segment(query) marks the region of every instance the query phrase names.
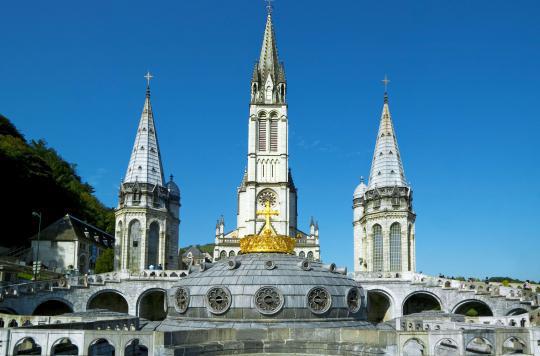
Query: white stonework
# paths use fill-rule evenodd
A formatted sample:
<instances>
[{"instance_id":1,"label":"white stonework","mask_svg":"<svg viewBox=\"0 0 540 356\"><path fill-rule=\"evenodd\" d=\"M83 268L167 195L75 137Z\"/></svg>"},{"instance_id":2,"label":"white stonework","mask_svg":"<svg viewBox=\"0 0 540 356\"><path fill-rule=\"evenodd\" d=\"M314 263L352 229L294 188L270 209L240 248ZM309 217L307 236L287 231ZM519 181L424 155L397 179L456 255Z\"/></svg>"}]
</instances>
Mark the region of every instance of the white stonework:
<instances>
[{"instance_id":1,"label":"white stonework","mask_svg":"<svg viewBox=\"0 0 540 356\"><path fill-rule=\"evenodd\" d=\"M126 176L121 186L118 207L116 211L115 254L115 270L141 271L152 265L156 267L160 265L164 268L173 269L178 268L178 249L180 194L179 188L172 179L164 186L163 171L151 104L149 87L147 89L146 98Z\"/></svg>"},{"instance_id":2,"label":"white stonework","mask_svg":"<svg viewBox=\"0 0 540 356\"><path fill-rule=\"evenodd\" d=\"M216 235L215 259L239 253L239 240L247 235L259 234L265 221L257 215L257 211L264 208L266 201L270 201L271 208L280 213L272 219L272 226L277 234L298 237L296 252L300 255L309 256L313 259L320 259L320 250L318 236L318 226L312 222L311 233L307 234L297 229L297 193L288 164L288 106L286 100L286 90L287 86L283 64L279 60L271 13L268 13L260 58L254 69L251 84L251 99L248 123L248 163L238 193L237 229L224 234L222 220L218 221Z\"/></svg>"},{"instance_id":3,"label":"white stonework","mask_svg":"<svg viewBox=\"0 0 540 356\"><path fill-rule=\"evenodd\" d=\"M396 272L415 271L415 214L412 207L412 190L406 180L395 133L390 113L387 94L385 94L383 109L377 138L374 153L368 186L362 181L355 190L353 197L354 268L355 272L370 272L391 271Z\"/></svg>"}]
</instances>

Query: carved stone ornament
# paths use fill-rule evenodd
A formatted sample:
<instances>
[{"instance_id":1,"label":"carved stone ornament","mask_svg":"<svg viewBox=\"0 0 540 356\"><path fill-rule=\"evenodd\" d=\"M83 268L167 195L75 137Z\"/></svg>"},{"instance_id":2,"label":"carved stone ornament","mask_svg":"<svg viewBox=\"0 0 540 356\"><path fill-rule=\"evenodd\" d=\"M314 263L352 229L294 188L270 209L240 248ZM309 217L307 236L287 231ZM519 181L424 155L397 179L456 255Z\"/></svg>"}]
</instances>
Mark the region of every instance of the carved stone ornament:
<instances>
[{"instance_id":1,"label":"carved stone ornament","mask_svg":"<svg viewBox=\"0 0 540 356\"><path fill-rule=\"evenodd\" d=\"M255 305L259 312L266 315L270 315L274 314L278 312L282 309L284 303L284 299L282 295L277 288L269 286L264 286L257 290L254 296Z\"/></svg>"},{"instance_id":2,"label":"carved stone ornament","mask_svg":"<svg viewBox=\"0 0 540 356\"><path fill-rule=\"evenodd\" d=\"M332 302L330 293L326 289L322 287L314 287L308 292L307 297L307 306L313 313L318 314L323 314L329 310Z\"/></svg>"},{"instance_id":3,"label":"carved stone ornament","mask_svg":"<svg viewBox=\"0 0 540 356\"><path fill-rule=\"evenodd\" d=\"M175 295L175 302L176 310L180 313L184 313L187 311L189 304L189 292L187 288L181 287L176 290Z\"/></svg>"},{"instance_id":4,"label":"carved stone ornament","mask_svg":"<svg viewBox=\"0 0 540 356\"><path fill-rule=\"evenodd\" d=\"M269 202L271 207L275 207L277 199L276 194L272 191L268 189L266 189L259 194L258 199L259 204L264 207L265 206L267 201Z\"/></svg>"},{"instance_id":5,"label":"carved stone ornament","mask_svg":"<svg viewBox=\"0 0 540 356\"><path fill-rule=\"evenodd\" d=\"M347 305L348 307L350 312L355 313L359 311L361 306L360 290L356 287L351 287L353 288L350 288L347 294Z\"/></svg>"},{"instance_id":6,"label":"carved stone ornament","mask_svg":"<svg viewBox=\"0 0 540 356\"><path fill-rule=\"evenodd\" d=\"M230 307L232 301L232 297L228 289L224 287L213 287L206 293L207 301L207 305L210 312L217 315L225 313Z\"/></svg>"}]
</instances>

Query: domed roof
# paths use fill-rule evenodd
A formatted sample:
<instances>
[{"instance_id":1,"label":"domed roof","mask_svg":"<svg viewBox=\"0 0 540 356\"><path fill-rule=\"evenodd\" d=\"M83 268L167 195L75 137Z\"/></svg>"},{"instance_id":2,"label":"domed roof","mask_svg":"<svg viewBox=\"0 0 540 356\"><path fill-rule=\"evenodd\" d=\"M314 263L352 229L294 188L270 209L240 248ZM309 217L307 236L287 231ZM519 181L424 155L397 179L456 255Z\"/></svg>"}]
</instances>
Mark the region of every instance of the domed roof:
<instances>
[{"instance_id":1,"label":"domed roof","mask_svg":"<svg viewBox=\"0 0 540 356\"><path fill-rule=\"evenodd\" d=\"M192 267L198 271L191 273L168 291L168 320L178 320L179 324L190 323L217 323L229 321L252 323L265 323L309 321L355 322L365 320L366 303L364 291L355 280L346 276L346 269L337 269L334 264L324 265L320 262L307 260L293 255L274 253L254 253L241 255L198 267Z\"/></svg>"},{"instance_id":2,"label":"domed roof","mask_svg":"<svg viewBox=\"0 0 540 356\"><path fill-rule=\"evenodd\" d=\"M360 183L356 188L353 195L354 198L359 198L363 196L367 189L367 185L364 183L364 179L362 177Z\"/></svg>"},{"instance_id":3,"label":"domed roof","mask_svg":"<svg viewBox=\"0 0 540 356\"><path fill-rule=\"evenodd\" d=\"M169 182L166 184L167 190L168 188L169 193L178 196L180 196L180 190L178 186L173 180L173 176L171 174Z\"/></svg>"}]
</instances>

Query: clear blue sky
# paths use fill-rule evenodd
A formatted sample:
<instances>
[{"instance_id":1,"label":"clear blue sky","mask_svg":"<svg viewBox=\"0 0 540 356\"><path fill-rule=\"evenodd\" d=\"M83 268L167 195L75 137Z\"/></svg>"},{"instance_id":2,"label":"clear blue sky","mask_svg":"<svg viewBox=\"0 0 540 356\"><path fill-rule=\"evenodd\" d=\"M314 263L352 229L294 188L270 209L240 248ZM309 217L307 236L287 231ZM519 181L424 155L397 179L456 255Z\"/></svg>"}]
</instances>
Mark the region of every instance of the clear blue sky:
<instances>
[{"instance_id":1,"label":"clear blue sky","mask_svg":"<svg viewBox=\"0 0 540 356\"><path fill-rule=\"evenodd\" d=\"M289 87L290 133L290 163L299 192L299 226L306 230L311 214L320 220L322 259L352 266L352 193L361 176L368 176L384 92L380 81L386 72L390 78L390 103L406 174L414 189L417 218L417 266L422 272L484 277L502 275L540 280L540 162L539 157L540 5L539 1L321 1L277 0L274 14L280 57L285 62ZM95 187L98 197L110 206L116 205L119 183L124 175L143 104L147 68L155 75L152 98L166 176L173 172L182 191L180 246L213 241L215 220L223 213L228 230L236 225L236 190L246 164L249 82L253 64L259 54L265 19L264 1L65 1L45 2L14 1L3 3L0 70L0 109L29 138L44 138L69 161L77 163L80 175Z\"/></svg>"}]
</instances>

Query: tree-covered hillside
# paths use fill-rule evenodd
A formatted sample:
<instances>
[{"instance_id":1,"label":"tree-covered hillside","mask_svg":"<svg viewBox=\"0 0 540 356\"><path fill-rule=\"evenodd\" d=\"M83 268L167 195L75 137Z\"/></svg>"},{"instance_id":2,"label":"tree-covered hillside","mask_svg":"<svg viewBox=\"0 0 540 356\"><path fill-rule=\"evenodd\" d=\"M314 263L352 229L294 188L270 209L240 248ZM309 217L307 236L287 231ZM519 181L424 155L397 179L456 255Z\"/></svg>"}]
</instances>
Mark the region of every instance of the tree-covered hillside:
<instances>
[{"instance_id":1,"label":"tree-covered hillside","mask_svg":"<svg viewBox=\"0 0 540 356\"><path fill-rule=\"evenodd\" d=\"M113 233L114 227L114 214L113 209L105 207L93 194L94 190L90 185L82 181L76 172L76 165L67 162L52 148L48 147L45 141L41 140L28 142L10 121L0 114L0 185L2 192L0 222L0 246L10 247L28 244L28 239L36 233L38 224L37 219L32 216L32 211L42 212L42 228L69 213L109 233Z\"/></svg>"}]
</instances>

